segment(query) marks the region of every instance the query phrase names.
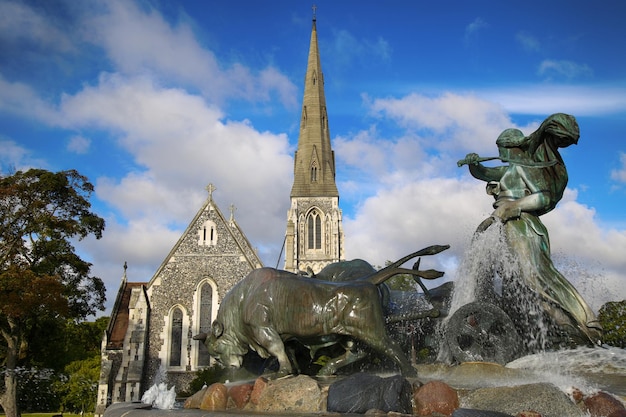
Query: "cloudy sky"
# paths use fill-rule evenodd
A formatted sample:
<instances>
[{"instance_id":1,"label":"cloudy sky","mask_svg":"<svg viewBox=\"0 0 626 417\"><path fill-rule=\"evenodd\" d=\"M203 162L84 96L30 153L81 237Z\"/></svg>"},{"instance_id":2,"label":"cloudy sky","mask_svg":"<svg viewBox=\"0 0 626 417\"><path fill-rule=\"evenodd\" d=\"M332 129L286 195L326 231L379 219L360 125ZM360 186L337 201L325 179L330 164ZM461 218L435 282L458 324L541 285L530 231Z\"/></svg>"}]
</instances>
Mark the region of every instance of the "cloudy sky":
<instances>
[{"instance_id":1,"label":"cloudy sky","mask_svg":"<svg viewBox=\"0 0 626 417\"><path fill-rule=\"evenodd\" d=\"M455 163L471 151L486 156L496 155L495 138L504 128L517 127L530 134L546 116L559 111L575 115L582 131L579 144L561 151L571 176L565 196L554 211L542 217L550 232L554 261L597 310L606 301L626 299L626 52L625 3L616 0L598 3L583 1L445 2L317 0L317 26L345 234L347 259L363 258L378 266L430 244L451 244L451 250L421 262L424 267L444 269L447 279L454 279L474 229L493 210L483 184ZM312 1L142 1L0 0L0 166L3 173L35 166L51 170L77 169L95 184L94 210L108 222L103 239L77 242L77 248L107 285L110 310L127 260L129 281L148 281L207 197L206 184L215 184L214 199L227 217L231 203L236 206L235 217L267 266L276 266L284 237L312 19Z\"/></svg>"}]
</instances>

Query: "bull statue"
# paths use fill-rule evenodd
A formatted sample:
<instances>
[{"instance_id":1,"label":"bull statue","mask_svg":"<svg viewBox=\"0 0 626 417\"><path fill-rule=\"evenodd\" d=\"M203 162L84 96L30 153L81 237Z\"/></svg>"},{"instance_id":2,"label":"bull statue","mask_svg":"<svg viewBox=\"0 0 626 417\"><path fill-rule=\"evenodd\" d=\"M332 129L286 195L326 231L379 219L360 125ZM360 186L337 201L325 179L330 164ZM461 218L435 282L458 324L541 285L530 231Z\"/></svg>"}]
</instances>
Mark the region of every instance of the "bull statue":
<instances>
[{"instance_id":1,"label":"bull statue","mask_svg":"<svg viewBox=\"0 0 626 417\"><path fill-rule=\"evenodd\" d=\"M226 367L241 367L244 355L251 349L263 358L275 357L279 363L278 375L294 374L294 369L285 347L285 342L296 340L310 349L312 355L317 349L339 343L347 349L344 355L329 360L320 371L318 375L332 375L339 368L363 358L368 353L359 347L363 344L395 362L404 376L415 376L416 372L399 347L387 334L378 285L397 274L410 274L416 276L429 276L438 271L423 271L401 268L402 263L417 256L433 254L445 250L449 246L431 246L408 256L379 271L369 271L365 276L350 276L350 280L332 281L329 273L315 278L272 268L255 269L231 289L225 296L220 306L210 334L202 333L193 338L204 342L210 355L214 356Z\"/></svg>"}]
</instances>

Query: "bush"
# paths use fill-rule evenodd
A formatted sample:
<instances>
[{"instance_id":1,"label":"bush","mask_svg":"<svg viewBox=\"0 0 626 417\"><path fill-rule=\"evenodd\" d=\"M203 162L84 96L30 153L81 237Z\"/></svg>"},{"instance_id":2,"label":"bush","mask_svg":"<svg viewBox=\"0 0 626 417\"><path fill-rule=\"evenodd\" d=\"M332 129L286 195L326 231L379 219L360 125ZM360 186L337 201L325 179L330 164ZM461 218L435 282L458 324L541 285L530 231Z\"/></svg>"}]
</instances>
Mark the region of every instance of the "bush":
<instances>
[{"instance_id":1,"label":"bush","mask_svg":"<svg viewBox=\"0 0 626 417\"><path fill-rule=\"evenodd\" d=\"M603 342L609 345L621 348L626 348L626 299L618 302L609 302L603 305L599 311L598 318L604 330Z\"/></svg>"},{"instance_id":2,"label":"bush","mask_svg":"<svg viewBox=\"0 0 626 417\"><path fill-rule=\"evenodd\" d=\"M215 363L209 367L202 370L196 372L196 376L191 382L189 386L190 394L191 395L201 390L204 385L208 386L216 382L225 382L226 369L219 364Z\"/></svg>"}]
</instances>

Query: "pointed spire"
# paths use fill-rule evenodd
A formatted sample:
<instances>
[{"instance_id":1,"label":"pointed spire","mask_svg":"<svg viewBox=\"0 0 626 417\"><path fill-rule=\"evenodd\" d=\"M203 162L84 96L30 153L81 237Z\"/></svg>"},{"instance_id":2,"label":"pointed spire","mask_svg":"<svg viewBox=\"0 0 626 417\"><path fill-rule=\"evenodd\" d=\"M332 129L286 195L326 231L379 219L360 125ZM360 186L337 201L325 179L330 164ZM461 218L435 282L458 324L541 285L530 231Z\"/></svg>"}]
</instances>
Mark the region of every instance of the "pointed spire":
<instances>
[{"instance_id":1,"label":"pointed spire","mask_svg":"<svg viewBox=\"0 0 626 417\"><path fill-rule=\"evenodd\" d=\"M334 154L331 147L324 88L324 81L321 64L316 27L316 6L313 6L314 11L310 44L305 82L300 131L294 164L294 182L291 193L291 197L339 196L335 181L335 167Z\"/></svg>"},{"instance_id":2,"label":"pointed spire","mask_svg":"<svg viewBox=\"0 0 626 417\"><path fill-rule=\"evenodd\" d=\"M127 267L127 263L125 260L123 267L124 271L123 273L122 282L125 283L127 282L127 271L128 265Z\"/></svg>"}]
</instances>

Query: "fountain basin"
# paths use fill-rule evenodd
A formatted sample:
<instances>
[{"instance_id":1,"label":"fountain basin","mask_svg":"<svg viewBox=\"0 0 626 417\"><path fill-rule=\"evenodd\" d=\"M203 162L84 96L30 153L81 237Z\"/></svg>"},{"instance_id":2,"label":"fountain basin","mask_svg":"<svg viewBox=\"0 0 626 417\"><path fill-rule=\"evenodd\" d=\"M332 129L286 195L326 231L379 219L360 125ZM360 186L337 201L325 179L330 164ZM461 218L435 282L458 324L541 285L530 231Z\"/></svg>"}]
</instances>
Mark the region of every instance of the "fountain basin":
<instances>
[{"instance_id":1,"label":"fountain basin","mask_svg":"<svg viewBox=\"0 0 626 417\"><path fill-rule=\"evenodd\" d=\"M596 394L601 391L610 393L622 402L626 402L626 368L623 361L626 356L626 351L619 349L602 349L598 350L577 349L570 351L550 353L543 357L528 357L507 366L483 362L467 362L456 366L439 363L417 365L418 378L407 378L416 391L421 384L433 381L442 381L456 391L461 408L487 409L511 414L532 409L545 417L581 417L587 415L582 399ZM269 411L256 409L250 404L241 409L235 408L231 401L231 408L212 411L193 409L161 410L139 403L121 403L110 406L105 412L105 417L156 417L217 416L267 416ZM321 416L339 414L326 412L325 397L330 385L342 377L315 379L320 389L316 398L321 398L319 410L309 412L281 411L279 403L270 414L276 415ZM598 361L593 365L587 359L592 356ZM303 376L286 378L281 381L299 378L310 378ZM594 374L591 367L602 371ZM562 373L555 372L555 368L561 368ZM578 390L579 396L574 395Z\"/></svg>"}]
</instances>

